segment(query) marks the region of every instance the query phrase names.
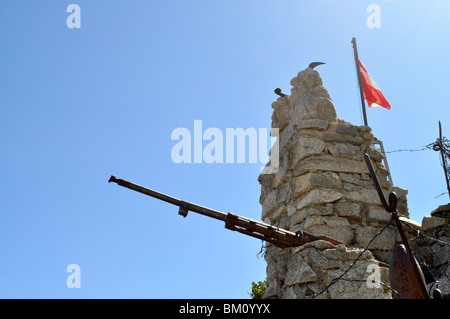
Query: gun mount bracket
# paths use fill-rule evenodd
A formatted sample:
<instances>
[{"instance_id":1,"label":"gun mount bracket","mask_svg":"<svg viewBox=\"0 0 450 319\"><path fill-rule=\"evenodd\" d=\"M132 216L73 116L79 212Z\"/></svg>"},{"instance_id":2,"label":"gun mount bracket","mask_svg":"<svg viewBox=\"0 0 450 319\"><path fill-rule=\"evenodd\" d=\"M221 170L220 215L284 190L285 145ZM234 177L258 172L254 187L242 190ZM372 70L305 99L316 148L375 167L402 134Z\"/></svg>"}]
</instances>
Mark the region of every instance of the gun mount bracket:
<instances>
[{"instance_id":1,"label":"gun mount bracket","mask_svg":"<svg viewBox=\"0 0 450 319\"><path fill-rule=\"evenodd\" d=\"M178 214L184 217L185 218L187 217L189 209L188 211L188 205L184 202L183 201L179 207L179 209Z\"/></svg>"}]
</instances>

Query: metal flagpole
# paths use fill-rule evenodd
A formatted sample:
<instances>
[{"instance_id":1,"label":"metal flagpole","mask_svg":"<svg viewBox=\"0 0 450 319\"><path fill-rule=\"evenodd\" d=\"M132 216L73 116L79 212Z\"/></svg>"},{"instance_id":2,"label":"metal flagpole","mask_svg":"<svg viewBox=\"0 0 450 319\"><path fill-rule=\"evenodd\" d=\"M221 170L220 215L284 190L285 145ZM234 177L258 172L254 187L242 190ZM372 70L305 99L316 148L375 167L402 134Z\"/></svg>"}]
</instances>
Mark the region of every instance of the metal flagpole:
<instances>
[{"instance_id":1,"label":"metal flagpole","mask_svg":"<svg viewBox=\"0 0 450 319\"><path fill-rule=\"evenodd\" d=\"M366 113L365 102L362 85L361 71L360 67L360 63L358 55L357 46L355 37L354 36L351 42L353 44L356 69L357 74L360 93L361 103L364 119L364 126L368 126L367 116ZM392 178L388 164L387 159L382 142L378 140L375 138L372 144L376 144L380 145L380 148L384 156L384 162L387 169L389 173L388 175L391 185L394 185L392 179Z\"/></svg>"},{"instance_id":2,"label":"metal flagpole","mask_svg":"<svg viewBox=\"0 0 450 319\"><path fill-rule=\"evenodd\" d=\"M361 103L363 112L364 120L364 125L368 127L367 117L366 113L364 97L362 85L361 72L360 67L356 41L355 37L354 36L351 42L353 45L354 50L354 54L356 69L358 80L358 81L360 92Z\"/></svg>"}]
</instances>

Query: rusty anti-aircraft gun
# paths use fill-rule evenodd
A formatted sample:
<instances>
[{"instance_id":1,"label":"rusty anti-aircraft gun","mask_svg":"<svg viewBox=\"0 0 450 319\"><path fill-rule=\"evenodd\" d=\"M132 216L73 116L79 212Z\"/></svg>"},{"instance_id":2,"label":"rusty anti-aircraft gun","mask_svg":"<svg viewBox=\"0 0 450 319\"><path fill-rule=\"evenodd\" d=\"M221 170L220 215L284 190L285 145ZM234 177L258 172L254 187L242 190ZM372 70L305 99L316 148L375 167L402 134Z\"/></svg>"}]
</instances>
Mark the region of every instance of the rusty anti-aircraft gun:
<instances>
[{"instance_id":1,"label":"rusty anti-aircraft gun","mask_svg":"<svg viewBox=\"0 0 450 319\"><path fill-rule=\"evenodd\" d=\"M344 244L344 243L335 239L325 236L315 236L306 232L301 231L293 232L271 225L231 213L225 213L189 202L181 200L125 180L116 178L115 176L111 176L108 182L113 182L119 185L169 203L179 207L179 216L187 217L189 211L195 212L211 218L217 219L225 222L225 228L242 233L246 235L260 239L272 244L278 247L283 248L300 246L313 241L320 240L325 240L335 245Z\"/></svg>"},{"instance_id":2,"label":"rusty anti-aircraft gun","mask_svg":"<svg viewBox=\"0 0 450 319\"><path fill-rule=\"evenodd\" d=\"M335 245L346 245L345 243L327 236L316 236L306 232L302 231L293 232L271 225L231 213L225 213L192 203L181 200L122 179L111 176L108 182L113 182L119 185L127 188L172 204L179 207L178 214L186 218L189 211L195 212L211 218L217 219L225 222L225 228L242 233L249 236L260 239L281 248L301 246L307 243L319 240L327 241ZM397 294L393 294L393 298L419 299L442 298L441 292L436 288L431 295L428 291L423 273L412 252L401 223L397 208L397 196L393 191L389 195L387 202L369 157L366 153L364 159L381 202L386 212L390 213L400 235L403 244L395 246L392 253L389 269L389 276L392 287Z\"/></svg>"}]
</instances>

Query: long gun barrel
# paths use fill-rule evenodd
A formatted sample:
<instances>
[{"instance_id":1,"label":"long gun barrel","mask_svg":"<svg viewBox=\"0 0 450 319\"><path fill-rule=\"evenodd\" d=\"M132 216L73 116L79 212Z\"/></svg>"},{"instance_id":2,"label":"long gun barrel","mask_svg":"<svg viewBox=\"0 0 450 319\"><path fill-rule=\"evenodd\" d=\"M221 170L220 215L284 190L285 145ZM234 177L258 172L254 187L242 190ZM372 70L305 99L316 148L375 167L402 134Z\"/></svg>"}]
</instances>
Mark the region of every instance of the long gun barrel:
<instances>
[{"instance_id":1,"label":"long gun barrel","mask_svg":"<svg viewBox=\"0 0 450 319\"><path fill-rule=\"evenodd\" d=\"M222 212L192 203L181 200L153 190L133 183L128 181L111 176L108 182L113 182L119 185L166 202L175 205L179 207L179 214L186 218L189 211L195 212L206 216L224 221L226 228L235 231L269 242L281 248L300 246L308 242L314 241L319 239L328 241L335 245L344 243L326 236L316 236L300 231L295 233L287 230L231 213L226 214Z\"/></svg>"}]
</instances>

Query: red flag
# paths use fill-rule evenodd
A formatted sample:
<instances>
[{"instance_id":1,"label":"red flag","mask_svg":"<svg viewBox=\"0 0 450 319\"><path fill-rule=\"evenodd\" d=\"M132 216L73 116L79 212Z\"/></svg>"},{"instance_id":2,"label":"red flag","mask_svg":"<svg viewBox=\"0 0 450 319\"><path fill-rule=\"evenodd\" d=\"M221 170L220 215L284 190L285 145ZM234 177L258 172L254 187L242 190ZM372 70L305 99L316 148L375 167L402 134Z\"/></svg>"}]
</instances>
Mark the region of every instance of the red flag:
<instances>
[{"instance_id":1,"label":"red flag","mask_svg":"<svg viewBox=\"0 0 450 319\"><path fill-rule=\"evenodd\" d=\"M377 85L371 77L362 63L361 60L359 60L361 75L362 84L364 97L367 101L370 107L384 107L388 109L392 109L390 105L386 99Z\"/></svg>"}]
</instances>

